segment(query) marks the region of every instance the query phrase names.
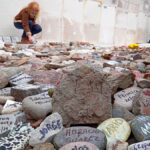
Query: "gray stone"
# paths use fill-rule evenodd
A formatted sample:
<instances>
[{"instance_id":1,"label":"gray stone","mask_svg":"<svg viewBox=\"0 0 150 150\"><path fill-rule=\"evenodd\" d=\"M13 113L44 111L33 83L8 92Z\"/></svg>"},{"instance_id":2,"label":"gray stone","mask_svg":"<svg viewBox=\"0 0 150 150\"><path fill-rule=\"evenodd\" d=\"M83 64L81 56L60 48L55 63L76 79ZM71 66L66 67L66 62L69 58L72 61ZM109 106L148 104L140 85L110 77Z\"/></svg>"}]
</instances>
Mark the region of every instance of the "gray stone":
<instances>
[{"instance_id":1,"label":"gray stone","mask_svg":"<svg viewBox=\"0 0 150 150\"><path fill-rule=\"evenodd\" d=\"M93 66L90 64L85 64L83 65L75 66L73 71L67 74L65 78L59 85L56 89L53 96L53 110L60 113L63 118L64 124L67 125L73 124L92 123L99 123L111 117L112 110L111 101L111 89L106 79L107 79L108 74L104 73L99 66Z\"/></svg>"},{"instance_id":2,"label":"gray stone","mask_svg":"<svg viewBox=\"0 0 150 150\"><path fill-rule=\"evenodd\" d=\"M15 100L20 101L21 101L25 98L29 96L34 95L41 93L40 86L36 85L27 84L23 84L21 85L17 85L19 86L12 87L11 91L11 95L15 97Z\"/></svg>"},{"instance_id":3,"label":"gray stone","mask_svg":"<svg viewBox=\"0 0 150 150\"><path fill-rule=\"evenodd\" d=\"M89 127L70 127L72 128L67 128L62 131L55 136L53 142L56 147L57 148L61 148L63 146L72 142L89 142L95 145L101 150L105 150L106 146L106 138L103 132L102 132L97 129Z\"/></svg>"},{"instance_id":4,"label":"gray stone","mask_svg":"<svg viewBox=\"0 0 150 150\"><path fill-rule=\"evenodd\" d=\"M33 83L33 81L32 77L27 74L26 74L22 72L19 73L11 77L9 81L11 85L18 85L22 84Z\"/></svg>"},{"instance_id":5,"label":"gray stone","mask_svg":"<svg viewBox=\"0 0 150 150\"><path fill-rule=\"evenodd\" d=\"M112 113L112 117L115 118L122 118L126 120L126 121L130 121L134 119L135 117L132 113L125 108L121 107L122 106L113 105Z\"/></svg>"},{"instance_id":6,"label":"gray stone","mask_svg":"<svg viewBox=\"0 0 150 150\"><path fill-rule=\"evenodd\" d=\"M53 113L53 114L47 117L40 125L40 127L36 128L34 132L32 132L31 137L29 141L29 143L32 147L33 146L37 144L44 143L44 142L52 140L52 137L58 133L63 129L62 117L57 113Z\"/></svg>"},{"instance_id":7,"label":"gray stone","mask_svg":"<svg viewBox=\"0 0 150 150\"><path fill-rule=\"evenodd\" d=\"M33 150L55 150L54 146L50 143L45 143L43 144L38 144L34 146Z\"/></svg>"},{"instance_id":8,"label":"gray stone","mask_svg":"<svg viewBox=\"0 0 150 150\"><path fill-rule=\"evenodd\" d=\"M139 114L144 115L150 115L150 95L147 95L143 92L148 92L146 91L150 92L150 90L149 89L145 90L147 89L143 90L140 90L142 91L138 93L140 94L136 94L138 95L134 98L133 103L132 112L136 115L141 115Z\"/></svg>"},{"instance_id":9,"label":"gray stone","mask_svg":"<svg viewBox=\"0 0 150 150\"><path fill-rule=\"evenodd\" d=\"M146 141L145 141L133 144L128 147L128 150L150 150L150 140Z\"/></svg>"},{"instance_id":10,"label":"gray stone","mask_svg":"<svg viewBox=\"0 0 150 150\"><path fill-rule=\"evenodd\" d=\"M130 125L131 125L132 133L133 133L135 138L136 138L136 140L140 142L141 141L143 141L150 140L150 116L146 116L142 115L143 116L138 116L133 120L132 121Z\"/></svg>"},{"instance_id":11,"label":"gray stone","mask_svg":"<svg viewBox=\"0 0 150 150\"><path fill-rule=\"evenodd\" d=\"M59 149L62 150L99 150L97 146L91 143L87 142L73 142L75 143L70 143L66 145Z\"/></svg>"},{"instance_id":12,"label":"gray stone","mask_svg":"<svg viewBox=\"0 0 150 150\"><path fill-rule=\"evenodd\" d=\"M44 92L46 93L42 93L37 95L26 97L23 101L23 109L27 115L28 114L32 119L38 120L41 119L44 119L48 114L52 112L52 106L51 101L52 101L48 94L48 92Z\"/></svg>"},{"instance_id":13,"label":"gray stone","mask_svg":"<svg viewBox=\"0 0 150 150\"><path fill-rule=\"evenodd\" d=\"M132 110L132 104L133 100L137 93L138 94L140 90L140 89L136 87L132 87L128 88L115 94L114 96L115 100L114 104L116 104L125 108L129 110L129 111Z\"/></svg>"}]
</instances>

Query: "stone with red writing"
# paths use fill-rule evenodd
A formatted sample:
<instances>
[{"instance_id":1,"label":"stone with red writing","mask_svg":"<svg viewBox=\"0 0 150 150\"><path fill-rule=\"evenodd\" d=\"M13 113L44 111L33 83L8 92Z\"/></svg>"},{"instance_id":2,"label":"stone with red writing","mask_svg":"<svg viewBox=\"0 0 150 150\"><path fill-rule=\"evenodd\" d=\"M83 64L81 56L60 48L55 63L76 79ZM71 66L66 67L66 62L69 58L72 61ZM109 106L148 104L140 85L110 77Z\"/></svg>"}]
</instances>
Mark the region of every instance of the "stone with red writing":
<instances>
[{"instance_id":1,"label":"stone with red writing","mask_svg":"<svg viewBox=\"0 0 150 150\"><path fill-rule=\"evenodd\" d=\"M27 97L23 100L23 109L27 115L29 115L32 119L36 120L43 119L50 113L52 112L52 108L51 99L48 94L48 92L45 92L40 94Z\"/></svg>"},{"instance_id":2,"label":"stone with red writing","mask_svg":"<svg viewBox=\"0 0 150 150\"><path fill-rule=\"evenodd\" d=\"M150 116L142 115L141 116L137 116L135 119L134 118L130 124L132 131L133 134L136 140L140 142L143 141L150 140Z\"/></svg>"},{"instance_id":3,"label":"stone with red writing","mask_svg":"<svg viewBox=\"0 0 150 150\"><path fill-rule=\"evenodd\" d=\"M67 144L74 142L87 142L91 143L95 145L101 150L105 150L106 146L106 135L105 137L104 133L97 129L89 127L82 127L78 126L80 127L74 127L66 128L59 133L55 136L53 142L56 148L58 149Z\"/></svg>"},{"instance_id":4,"label":"stone with red writing","mask_svg":"<svg viewBox=\"0 0 150 150\"><path fill-rule=\"evenodd\" d=\"M98 126L98 129L104 132L107 138L107 142L111 142L116 140L124 142L128 139L131 133L131 129L129 124L124 119L120 118L110 118L112 119L108 119L102 123Z\"/></svg>"},{"instance_id":5,"label":"stone with red writing","mask_svg":"<svg viewBox=\"0 0 150 150\"><path fill-rule=\"evenodd\" d=\"M95 145L91 143L87 142L73 142L75 143L71 143L64 145L66 146L61 147L60 150L99 150L99 148Z\"/></svg>"},{"instance_id":6,"label":"stone with red writing","mask_svg":"<svg viewBox=\"0 0 150 150\"><path fill-rule=\"evenodd\" d=\"M115 99L114 104L117 105L121 106L129 110L130 112L132 109L132 104L133 100L137 93L138 94L140 90L140 89L136 87L130 87L132 88L128 88L115 94L114 97Z\"/></svg>"},{"instance_id":7,"label":"stone with red writing","mask_svg":"<svg viewBox=\"0 0 150 150\"><path fill-rule=\"evenodd\" d=\"M18 85L16 86L11 88L11 95L16 98L14 99L17 101L21 101L25 98L29 96L35 95L41 93L41 90L39 85L25 84L20 84L22 85Z\"/></svg>"},{"instance_id":8,"label":"stone with red writing","mask_svg":"<svg viewBox=\"0 0 150 150\"><path fill-rule=\"evenodd\" d=\"M63 124L62 120L63 122L62 118L59 113L54 113L52 114L45 119L40 125L38 128L37 127L33 133L32 131L31 137L29 141L29 145L34 146L34 145L43 143L47 141L51 141L53 136L59 133L63 128Z\"/></svg>"},{"instance_id":9,"label":"stone with red writing","mask_svg":"<svg viewBox=\"0 0 150 150\"><path fill-rule=\"evenodd\" d=\"M150 115L150 95L146 94L150 92L150 89L146 89L144 90L140 90L142 91L138 94L137 95L134 99L133 101L133 105L132 112L136 115L140 115L138 114L145 115Z\"/></svg>"},{"instance_id":10,"label":"stone with red writing","mask_svg":"<svg viewBox=\"0 0 150 150\"><path fill-rule=\"evenodd\" d=\"M9 81L11 85L18 85L22 84L33 83L33 81L32 77L27 74L26 74L22 72L19 73L11 77Z\"/></svg>"},{"instance_id":11,"label":"stone with red writing","mask_svg":"<svg viewBox=\"0 0 150 150\"><path fill-rule=\"evenodd\" d=\"M145 141L137 143L130 145L129 144L128 150L150 150L150 140L146 141Z\"/></svg>"}]
</instances>

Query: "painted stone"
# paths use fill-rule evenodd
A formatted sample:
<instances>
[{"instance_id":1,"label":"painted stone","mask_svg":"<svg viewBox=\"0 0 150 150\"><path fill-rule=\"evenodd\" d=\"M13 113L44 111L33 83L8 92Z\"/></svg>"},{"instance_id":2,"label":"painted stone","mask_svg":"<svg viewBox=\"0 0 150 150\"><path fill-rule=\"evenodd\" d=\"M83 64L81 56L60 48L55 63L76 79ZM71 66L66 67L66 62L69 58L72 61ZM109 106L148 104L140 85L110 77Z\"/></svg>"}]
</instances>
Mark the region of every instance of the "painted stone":
<instances>
[{"instance_id":1,"label":"painted stone","mask_svg":"<svg viewBox=\"0 0 150 150\"><path fill-rule=\"evenodd\" d=\"M150 140L146 141L145 141L133 144L128 147L128 150L150 150Z\"/></svg>"},{"instance_id":2,"label":"painted stone","mask_svg":"<svg viewBox=\"0 0 150 150\"><path fill-rule=\"evenodd\" d=\"M133 120L132 121L130 124L132 131L133 134L137 141L141 142L142 141L150 140L150 116L140 115L142 116L138 116Z\"/></svg>"},{"instance_id":3,"label":"painted stone","mask_svg":"<svg viewBox=\"0 0 150 150\"><path fill-rule=\"evenodd\" d=\"M128 139L131 133L131 129L129 125L124 119L120 118L111 118L107 120L102 123L98 126L98 129L104 132L107 138L107 141L110 142L116 140L118 140L124 142Z\"/></svg>"},{"instance_id":4,"label":"painted stone","mask_svg":"<svg viewBox=\"0 0 150 150\"><path fill-rule=\"evenodd\" d=\"M3 114L10 114L14 112L21 111L22 111L22 103L9 100L7 100L3 108L2 113Z\"/></svg>"},{"instance_id":5,"label":"painted stone","mask_svg":"<svg viewBox=\"0 0 150 150\"><path fill-rule=\"evenodd\" d=\"M144 115L150 115L150 95L146 94L150 92L150 89L146 89L144 90L140 90L142 91L138 94L137 95L134 99L133 101L133 105L132 112L136 115L141 115L139 114Z\"/></svg>"},{"instance_id":6,"label":"painted stone","mask_svg":"<svg viewBox=\"0 0 150 150\"><path fill-rule=\"evenodd\" d=\"M11 96L11 88L9 87L7 88L0 89L0 96Z\"/></svg>"},{"instance_id":7,"label":"painted stone","mask_svg":"<svg viewBox=\"0 0 150 150\"><path fill-rule=\"evenodd\" d=\"M36 85L28 84L21 84L23 85L18 85L14 87L11 88L11 95L14 96L16 101L21 101L25 98L29 96L35 95L41 93L40 86Z\"/></svg>"},{"instance_id":8,"label":"painted stone","mask_svg":"<svg viewBox=\"0 0 150 150\"><path fill-rule=\"evenodd\" d=\"M105 150L106 146L106 138L104 134L104 133L97 129L89 127L69 127L71 128L67 128L63 130L54 137L53 144L54 144L56 148L60 148L65 145L73 142L87 142L91 143L95 145L101 150Z\"/></svg>"},{"instance_id":9,"label":"painted stone","mask_svg":"<svg viewBox=\"0 0 150 150\"><path fill-rule=\"evenodd\" d=\"M71 143L67 144L58 150L99 150L99 148L95 145L91 143L85 142L73 142L75 143Z\"/></svg>"},{"instance_id":10,"label":"painted stone","mask_svg":"<svg viewBox=\"0 0 150 150\"><path fill-rule=\"evenodd\" d=\"M9 84L16 85L25 84L29 83L33 83L33 81L32 77L27 74L26 74L22 72L19 73L11 77L9 81L11 83Z\"/></svg>"},{"instance_id":11,"label":"painted stone","mask_svg":"<svg viewBox=\"0 0 150 150\"><path fill-rule=\"evenodd\" d=\"M23 101L23 109L25 112L27 114L33 119L37 120L45 118L48 114L52 112L52 108L51 99L48 94L48 92L45 92L37 95L26 97Z\"/></svg>"},{"instance_id":12,"label":"painted stone","mask_svg":"<svg viewBox=\"0 0 150 150\"><path fill-rule=\"evenodd\" d=\"M139 93L140 89L136 87L130 87L132 88L128 88L115 94L114 97L115 99L114 104L117 105L121 106L129 110L129 111L132 110L132 104L133 100L137 93Z\"/></svg>"},{"instance_id":13,"label":"painted stone","mask_svg":"<svg viewBox=\"0 0 150 150\"><path fill-rule=\"evenodd\" d=\"M47 117L40 125L40 127L36 128L34 132L32 132L31 137L29 141L29 143L32 147L33 146L37 144L43 143L49 140L53 140L51 138L56 134L62 130L63 128L62 117L57 113L53 113L53 114Z\"/></svg>"}]
</instances>

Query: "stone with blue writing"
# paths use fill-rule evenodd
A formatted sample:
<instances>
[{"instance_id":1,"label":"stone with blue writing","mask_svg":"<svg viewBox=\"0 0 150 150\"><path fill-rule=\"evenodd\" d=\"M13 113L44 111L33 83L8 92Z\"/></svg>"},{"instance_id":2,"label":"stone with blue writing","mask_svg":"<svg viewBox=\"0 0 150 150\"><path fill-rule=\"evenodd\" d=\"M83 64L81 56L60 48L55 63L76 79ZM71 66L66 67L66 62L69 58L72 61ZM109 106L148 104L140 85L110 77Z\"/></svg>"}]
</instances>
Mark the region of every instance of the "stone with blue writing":
<instances>
[{"instance_id":1,"label":"stone with blue writing","mask_svg":"<svg viewBox=\"0 0 150 150\"><path fill-rule=\"evenodd\" d=\"M59 149L60 150L99 150L99 148L95 145L91 143L87 142L75 142L67 144L66 145Z\"/></svg>"},{"instance_id":2,"label":"stone with blue writing","mask_svg":"<svg viewBox=\"0 0 150 150\"><path fill-rule=\"evenodd\" d=\"M140 115L142 116L138 116L133 120L132 121L130 124L132 131L133 134L136 140L140 142L143 141L150 140L150 116Z\"/></svg>"},{"instance_id":3,"label":"stone with blue writing","mask_svg":"<svg viewBox=\"0 0 150 150\"><path fill-rule=\"evenodd\" d=\"M11 100L7 100L2 110L2 114L10 114L18 111L22 111L22 103L20 102L16 102Z\"/></svg>"},{"instance_id":4,"label":"stone with blue writing","mask_svg":"<svg viewBox=\"0 0 150 150\"><path fill-rule=\"evenodd\" d=\"M115 140L121 141L124 142L128 139L131 133L131 129L129 124L124 119L120 118L112 118L108 119L99 125L98 128L100 131L104 132L107 138L107 142L111 142Z\"/></svg>"},{"instance_id":5,"label":"stone with blue writing","mask_svg":"<svg viewBox=\"0 0 150 150\"><path fill-rule=\"evenodd\" d=\"M122 106L123 107L129 110L130 112L132 109L132 104L133 100L137 93L138 94L140 90L138 87L131 87L129 88L128 88L119 92L114 95L115 100L114 103L116 105Z\"/></svg>"},{"instance_id":6,"label":"stone with blue writing","mask_svg":"<svg viewBox=\"0 0 150 150\"><path fill-rule=\"evenodd\" d=\"M129 146L128 145L128 150L150 150L150 140L146 141L145 141L133 144Z\"/></svg>"},{"instance_id":7,"label":"stone with blue writing","mask_svg":"<svg viewBox=\"0 0 150 150\"><path fill-rule=\"evenodd\" d=\"M140 90L142 91L138 94L137 95L134 99L133 101L133 105L132 112L136 115L150 115L150 95L146 94L149 92L150 92L150 89L143 89L145 90Z\"/></svg>"},{"instance_id":8,"label":"stone with blue writing","mask_svg":"<svg viewBox=\"0 0 150 150\"><path fill-rule=\"evenodd\" d=\"M63 128L63 122L62 118L59 113L55 112L57 113L54 113L46 118L40 125L38 128L37 127L33 133L32 131L31 137L29 141L29 143L32 147L33 146L37 144L44 143L47 141L51 141L54 135L55 135L60 132Z\"/></svg>"},{"instance_id":9,"label":"stone with blue writing","mask_svg":"<svg viewBox=\"0 0 150 150\"><path fill-rule=\"evenodd\" d=\"M22 72L19 73L11 77L9 81L11 85L16 85L29 83L33 83L33 78L29 75Z\"/></svg>"},{"instance_id":10,"label":"stone with blue writing","mask_svg":"<svg viewBox=\"0 0 150 150\"><path fill-rule=\"evenodd\" d=\"M63 130L54 137L53 143L58 150L60 148L67 144L74 142L87 142L91 143L95 145L100 149L98 150L105 150L106 146L106 137L104 133L97 129L90 127L84 127L78 126L80 127L73 127L67 128Z\"/></svg>"},{"instance_id":11,"label":"stone with blue writing","mask_svg":"<svg viewBox=\"0 0 150 150\"><path fill-rule=\"evenodd\" d=\"M43 119L50 113L52 112L52 108L51 99L49 95L48 96L48 92L45 92L37 95L26 97L23 101L23 109L27 115L29 115L32 119L36 120Z\"/></svg>"},{"instance_id":12,"label":"stone with blue writing","mask_svg":"<svg viewBox=\"0 0 150 150\"><path fill-rule=\"evenodd\" d=\"M16 98L14 99L17 101L21 101L22 102L24 98L25 98L29 96L36 95L41 93L41 89L39 85L25 84L20 84L22 85L18 85L11 88L11 95Z\"/></svg>"}]
</instances>

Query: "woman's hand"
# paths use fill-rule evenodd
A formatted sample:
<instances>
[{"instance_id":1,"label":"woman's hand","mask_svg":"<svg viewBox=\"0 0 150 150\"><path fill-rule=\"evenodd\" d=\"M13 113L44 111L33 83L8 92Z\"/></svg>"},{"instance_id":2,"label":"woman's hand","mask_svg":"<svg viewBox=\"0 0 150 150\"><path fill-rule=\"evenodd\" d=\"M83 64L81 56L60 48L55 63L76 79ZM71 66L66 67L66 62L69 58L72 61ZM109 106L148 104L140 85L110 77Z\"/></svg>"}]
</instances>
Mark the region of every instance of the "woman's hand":
<instances>
[{"instance_id":1,"label":"woman's hand","mask_svg":"<svg viewBox=\"0 0 150 150\"><path fill-rule=\"evenodd\" d=\"M31 35L28 36L29 42L31 42L32 44L33 40L33 39Z\"/></svg>"}]
</instances>

